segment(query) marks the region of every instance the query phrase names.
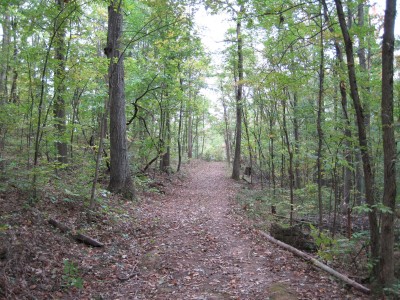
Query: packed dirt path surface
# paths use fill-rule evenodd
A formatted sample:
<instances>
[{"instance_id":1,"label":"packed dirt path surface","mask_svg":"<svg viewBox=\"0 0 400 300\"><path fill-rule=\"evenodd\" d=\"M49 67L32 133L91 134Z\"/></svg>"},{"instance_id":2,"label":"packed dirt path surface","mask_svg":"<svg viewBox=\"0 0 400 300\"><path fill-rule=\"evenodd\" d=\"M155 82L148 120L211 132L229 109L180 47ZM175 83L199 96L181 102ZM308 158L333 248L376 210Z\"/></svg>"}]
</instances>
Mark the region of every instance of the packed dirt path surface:
<instances>
[{"instance_id":1,"label":"packed dirt path surface","mask_svg":"<svg viewBox=\"0 0 400 300\"><path fill-rule=\"evenodd\" d=\"M152 228L151 233L147 232L138 241L144 251L138 256L137 274L135 279L131 279L119 290L121 298L138 299L195 299L199 300L236 299L363 299L364 297L336 282L325 273L316 269L289 253L265 241L252 230L251 223L245 217L235 213L235 205L234 198L240 185L229 178L225 164L192 161L186 169L187 177L178 184L172 184L165 189L165 195L152 200L142 207L143 225Z\"/></svg>"}]
</instances>

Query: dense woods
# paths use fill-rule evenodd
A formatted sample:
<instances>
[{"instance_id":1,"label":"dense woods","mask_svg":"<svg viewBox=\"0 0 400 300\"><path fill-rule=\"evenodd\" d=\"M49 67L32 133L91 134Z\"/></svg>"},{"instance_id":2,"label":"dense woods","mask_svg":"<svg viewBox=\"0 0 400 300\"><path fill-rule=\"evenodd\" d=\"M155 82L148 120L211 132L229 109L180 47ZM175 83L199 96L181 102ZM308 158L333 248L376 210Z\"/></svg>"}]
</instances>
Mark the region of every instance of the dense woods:
<instances>
[{"instance_id":1,"label":"dense woods","mask_svg":"<svg viewBox=\"0 0 400 300\"><path fill-rule=\"evenodd\" d=\"M362 0L279 1L241 0L230 1L130 0L88 1L72 0L36 1L6 0L1 4L0 111L0 192L5 194L14 189L22 193L28 207L33 208L44 199L53 197L80 198L89 223L99 208L99 195L107 190L131 200L138 200L137 190L146 189L148 174L172 174L181 171L182 165L194 158L225 161L232 167L231 178L246 182L245 202L257 216L272 214L282 217L288 227L303 221L311 223L320 241L318 254L327 259L335 245L342 250L333 256L340 256L351 249L366 256L363 266L376 298L384 293L393 298L400 292L399 269L395 257L400 251L399 204L396 188L400 178L396 166L399 149L400 94L398 42L395 35L396 0L374 3ZM228 16L230 27L223 40L223 50L216 61L203 43L195 15L204 7L211 14ZM7 216L0 216L0 234L7 234Z\"/></svg>"}]
</instances>

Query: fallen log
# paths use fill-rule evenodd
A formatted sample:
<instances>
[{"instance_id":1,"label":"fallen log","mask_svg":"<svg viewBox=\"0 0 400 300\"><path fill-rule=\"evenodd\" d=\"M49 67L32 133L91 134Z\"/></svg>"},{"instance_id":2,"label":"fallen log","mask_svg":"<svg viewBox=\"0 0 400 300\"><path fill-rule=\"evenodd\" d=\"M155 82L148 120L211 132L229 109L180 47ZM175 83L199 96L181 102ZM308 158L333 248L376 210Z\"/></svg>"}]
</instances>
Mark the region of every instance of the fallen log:
<instances>
[{"instance_id":1,"label":"fallen log","mask_svg":"<svg viewBox=\"0 0 400 300\"><path fill-rule=\"evenodd\" d=\"M69 228L69 227L62 223L54 219L50 218L48 221L49 224L57 228L63 233L69 233L71 237L75 240L79 242L82 242L87 245L95 247L102 247L105 245L104 244L88 236L81 233L75 234L71 234L72 229Z\"/></svg>"},{"instance_id":2,"label":"fallen log","mask_svg":"<svg viewBox=\"0 0 400 300\"><path fill-rule=\"evenodd\" d=\"M304 259L305 260L310 262L316 266L332 275L350 285L356 289L366 294L370 294L370 289L362 285L342 274L322 263L308 254L301 251L291 246L276 239L264 232L260 230L256 230L257 232L271 242L282 247L283 248Z\"/></svg>"}]
</instances>

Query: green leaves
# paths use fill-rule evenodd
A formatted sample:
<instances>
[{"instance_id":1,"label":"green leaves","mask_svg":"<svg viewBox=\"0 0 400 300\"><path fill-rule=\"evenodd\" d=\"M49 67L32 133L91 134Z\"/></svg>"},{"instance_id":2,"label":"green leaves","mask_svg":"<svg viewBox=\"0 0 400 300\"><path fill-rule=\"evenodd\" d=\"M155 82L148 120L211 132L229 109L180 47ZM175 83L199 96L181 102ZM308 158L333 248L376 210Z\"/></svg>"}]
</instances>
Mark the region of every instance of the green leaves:
<instances>
[{"instance_id":1,"label":"green leaves","mask_svg":"<svg viewBox=\"0 0 400 300\"><path fill-rule=\"evenodd\" d=\"M84 280L81 278L79 274L79 270L76 264L68 259L64 259L63 262L64 265L62 279L62 285L67 288L73 288L83 289Z\"/></svg>"}]
</instances>

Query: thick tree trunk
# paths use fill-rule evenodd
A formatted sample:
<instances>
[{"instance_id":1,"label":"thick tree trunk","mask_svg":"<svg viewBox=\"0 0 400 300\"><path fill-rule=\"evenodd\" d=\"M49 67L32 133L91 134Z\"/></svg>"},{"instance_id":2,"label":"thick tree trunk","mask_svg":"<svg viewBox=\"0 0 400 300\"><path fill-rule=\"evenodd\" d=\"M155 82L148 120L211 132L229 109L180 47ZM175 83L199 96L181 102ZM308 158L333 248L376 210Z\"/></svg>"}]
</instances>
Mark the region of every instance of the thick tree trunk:
<instances>
[{"instance_id":1,"label":"thick tree trunk","mask_svg":"<svg viewBox=\"0 0 400 300\"><path fill-rule=\"evenodd\" d=\"M57 140L55 144L57 151L57 159L60 163L64 164L68 163L68 146L65 141L66 125L65 100L64 100L66 88L64 83L65 73L65 57L66 52L65 37L65 21L61 16L64 9L64 1L60 0L55 0L60 12L59 16L55 22L55 52L54 57L57 63L54 75L54 80L55 100L53 108L54 112L55 125L57 132Z\"/></svg>"},{"instance_id":2,"label":"thick tree trunk","mask_svg":"<svg viewBox=\"0 0 400 300\"><path fill-rule=\"evenodd\" d=\"M381 250L380 269L380 280L383 288L388 288L395 283L394 270L394 260L393 256L394 246L394 216L396 201L396 144L394 132L393 103L393 78L394 72L393 68L394 54L394 30L396 10L396 0L387 0L384 21L384 32L382 46L382 89L381 116L383 135L384 169L384 186L383 203L390 211L382 212Z\"/></svg>"},{"instance_id":3,"label":"thick tree trunk","mask_svg":"<svg viewBox=\"0 0 400 300\"><path fill-rule=\"evenodd\" d=\"M126 127L125 103L123 54L121 51L122 27L122 18L121 9L122 1L111 1L108 11L108 27L107 46L105 49L106 56L110 59L109 70L110 128L110 163L111 167L110 174L110 180L108 188L112 193L119 193L130 199L135 199L135 194L130 172L127 149Z\"/></svg>"},{"instance_id":4,"label":"thick tree trunk","mask_svg":"<svg viewBox=\"0 0 400 300\"><path fill-rule=\"evenodd\" d=\"M235 151L232 173L232 179L239 180L240 178L240 167L241 149L242 117L242 103L243 99L242 95L243 91L243 53L242 49L243 45L243 40L241 34L241 27L242 23L241 16L244 11L244 7L245 6L241 5L240 12L237 16L236 32L237 38L237 47L238 63L237 67L238 71L238 79L236 91L236 128Z\"/></svg>"},{"instance_id":5,"label":"thick tree trunk","mask_svg":"<svg viewBox=\"0 0 400 300\"><path fill-rule=\"evenodd\" d=\"M374 177L372 171L368 142L366 134L365 120L363 108L360 101L356 76L355 65L352 41L347 28L341 0L335 0L339 22L343 36L346 50L348 75L350 84L350 91L356 113L358 129L358 136L362 158L364 173L365 189L366 201L370 210L369 215L371 246L371 257L373 264L373 271L372 269L373 280L379 279L379 270L377 262L379 259L379 230L377 216L377 210L375 205L374 192Z\"/></svg>"}]
</instances>

